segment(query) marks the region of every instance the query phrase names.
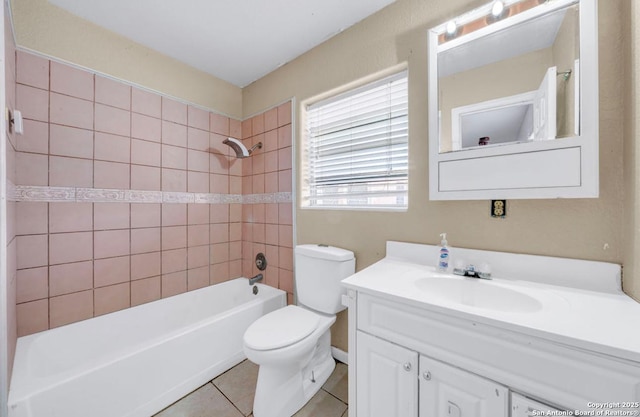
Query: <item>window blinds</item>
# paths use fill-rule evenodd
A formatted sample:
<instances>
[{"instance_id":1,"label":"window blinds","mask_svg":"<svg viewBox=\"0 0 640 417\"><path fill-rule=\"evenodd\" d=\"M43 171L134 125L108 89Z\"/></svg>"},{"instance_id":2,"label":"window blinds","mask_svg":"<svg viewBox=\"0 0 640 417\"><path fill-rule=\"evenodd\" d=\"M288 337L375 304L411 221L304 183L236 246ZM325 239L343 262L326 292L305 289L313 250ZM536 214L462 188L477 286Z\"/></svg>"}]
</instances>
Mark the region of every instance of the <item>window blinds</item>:
<instances>
[{"instance_id":1,"label":"window blinds","mask_svg":"<svg viewBox=\"0 0 640 417\"><path fill-rule=\"evenodd\" d=\"M407 209L408 168L408 91L407 71L394 75L320 102L308 106L306 115L307 125L305 188L303 204L309 207Z\"/></svg>"}]
</instances>

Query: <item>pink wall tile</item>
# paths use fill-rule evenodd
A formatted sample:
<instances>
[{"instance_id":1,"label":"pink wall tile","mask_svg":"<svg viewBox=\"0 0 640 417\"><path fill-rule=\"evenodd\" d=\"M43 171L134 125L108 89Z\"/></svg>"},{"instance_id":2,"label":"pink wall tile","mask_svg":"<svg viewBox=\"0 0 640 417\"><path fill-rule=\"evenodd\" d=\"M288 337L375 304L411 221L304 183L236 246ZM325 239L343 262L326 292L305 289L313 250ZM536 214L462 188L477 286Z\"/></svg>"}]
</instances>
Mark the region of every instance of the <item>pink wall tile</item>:
<instances>
[{"instance_id":1,"label":"pink wall tile","mask_svg":"<svg viewBox=\"0 0 640 417\"><path fill-rule=\"evenodd\" d=\"M265 221L266 223L277 224L278 222L278 204L270 203L272 204L265 204Z\"/></svg>"},{"instance_id":2,"label":"pink wall tile","mask_svg":"<svg viewBox=\"0 0 640 417\"><path fill-rule=\"evenodd\" d=\"M201 109L194 106L188 105L188 126L207 131L209 130L209 112Z\"/></svg>"},{"instance_id":3,"label":"pink wall tile","mask_svg":"<svg viewBox=\"0 0 640 417\"><path fill-rule=\"evenodd\" d=\"M186 126L162 120L162 143L176 146L187 147L187 128Z\"/></svg>"},{"instance_id":4,"label":"pink wall tile","mask_svg":"<svg viewBox=\"0 0 640 417\"><path fill-rule=\"evenodd\" d=\"M46 330L49 328L49 300L47 299L41 300L16 305L17 331L17 335L18 337L27 335Z\"/></svg>"},{"instance_id":5,"label":"pink wall tile","mask_svg":"<svg viewBox=\"0 0 640 417\"><path fill-rule=\"evenodd\" d=\"M94 260L94 287L102 287L119 283L130 281L130 257L127 256L112 258L100 259Z\"/></svg>"},{"instance_id":6,"label":"pink wall tile","mask_svg":"<svg viewBox=\"0 0 640 417\"><path fill-rule=\"evenodd\" d=\"M216 264L230 261L230 248L229 243L219 243L210 245L210 260L211 264Z\"/></svg>"},{"instance_id":7,"label":"pink wall tile","mask_svg":"<svg viewBox=\"0 0 640 417\"><path fill-rule=\"evenodd\" d=\"M131 204L131 228L151 227L160 226L161 224L161 204L156 204L141 203L139 204Z\"/></svg>"},{"instance_id":8,"label":"pink wall tile","mask_svg":"<svg viewBox=\"0 0 640 417\"><path fill-rule=\"evenodd\" d=\"M131 163L135 164L146 165L157 167L161 167L161 144L142 140L132 139L131 142Z\"/></svg>"},{"instance_id":9,"label":"pink wall tile","mask_svg":"<svg viewBox=\"0 0 640 417\"><path fill-rule=\"evenodd\" d=\"M253 233L253 242L260 243L265 243L266 237L265 228L265 224L261 223L257 224L253 224L252 235Z\"/></svg>"},{"instance_id":10,"label":"pink wall tile","mask_svg":"<svg viewBox=\"0 0 640 417\"><path fill-rule=\"evenodd\" d=\"M190 291L208 286L209 284L209 265L193 269L189 269L187 273L187 290Z\"/></svg>"},{"instance_id":11,"label":"pink wall tile","mask_svg":"<svg viewBox=\"0 0 640 417\"><path fill-rule=\"evenodd\" d=\"M24 127L24 135L17 135L17 150L20 151L47 154L49 149L49 125L45 122L36 121L25 119L23 120Z\"/></svg>"},{"instance_id":12,"label":"pink wall tile","mask_svg":"<svg viewBox=\"0 0 640 417\"><path fill-rule=\"evenodd\" d=\"M130 253L130 230L115 230L113 231L96 231L94 234L94 253L95 259L113 257L127 255Z\"/></svg>"},{"instance_id":13,"label":"pink wall tile","mask_svg":"<svg viewBox=\"0 0 640 417\"><path fill-rule=\"evenodd\" d=\"M162 204L162 226L168 226L187 225L187 204Z\"/></svg>"},{"instance_id":14,"label":"pink wall tile","mask_svg":"<svg viewBox=\"0 0 640 417\"><path fill-rule=\"evenodd\" d=\"M95 161L94 164L94 188L119 189L130 189L130 164L125 164L113 162Z\"/></svg>"},{"instance_id":15,"label":"pink wall tile","mask_svg":"<svg viewBox=\"0 0 640 417\"><path fill-rule=\"evenodd\" d=\"M187 271L180 271L180 272L165 274L162 275L161 288L162 298L166 298L175 295L183 293L187 291Z\"/></svg>"},{"instance_id":16,"label":"pink wall tile","mask_svg":"<svg viewBox=\"0 0 640 417\"><path fill-rule=\"evenodd\" d=\"M215 264L210 267L210 283L211 285L229 280L229 263L227 262L225 263Z\"/></svg>"},{"instance_id":17,"label":"pink wall tile","mask_svg":"<svg viewBox=\"0 0 640 417\"><path fill-rule=\"evenodd\" d=\"M160 168L135 165L131 165L131 189L140 190L159 191L161 187L161 173Z\"/></svg>"},{"instance_id":18,"label":"pink wall tile","mask_svg":"<svg viewBox=\"0 0 640 417\"><path fill-rule=\"evenodd\" d=\"M238 260L242 259L242 242L238 241L234 241L236 242L230 242L229 245L229 259L233 261L234 260ZM268 254L267 257L269 260L268 262L271 263L271 259L269 259Z\"/></svg>"},{"instance_id":19,"label":"pink wall tile","mask_svg":"<svg viewBox=\"0 0 640 417\"><path fill-rule=\"evenodd\" d=\"M187 223L190 225L209 224L209 213L210 209L208 204L187 204Z\"/></svg>"},{"instance_id":20,"label":"pink wall tile","mask_svg":"<svg viewBox=\"0 0 640 417\"><path fill-rule=\"evenodd\" d=\"M101 315L121 310L130 307L130 287L129 283L124 283L101 288L94 289L94 302L95 316Z\"/></svg>"},{"instance_id":21,"label":"pink wall tile","mask_svg":"<svg viewBox=\"0 0 640 417\"><path fill-rule=\"evenodd\" d=\"M19 269L43 266L47 265L47 249L48 251L47 235L31 235L27 236L16 236L16 252L17 268Z\"/></svg>"},{"instance_id":22,"label":"pink wall tile","mask_svg":"<svg viewBox=\"0 0 640 417\"><path fill-rule=\"evenodd\" d=\"M171 168L175 169L186 170L187 166L187 149L185 148L166 145L162 144L162 167L167 168Z\"/></svg>"},{"instance_id":23,"label":"pink wall tile","mask_svg":"<svg viewBox=\"0 0 640 417\"><path fill-rule=\"evenodd\" d=\"M180 249L165 251L163 251L161 260L162 264L162 268L163 274L187 270L187 252L186 248L182 248L184 249Z\"/></svg>"},{"instance_id":24,"label":"pink wall tile","mask_svg":"<svg viewBox=\"0 0 640 417\"><path fill-rule=\"evenodd\" d=\"M162 249L163 251L183 248L187 247L187 226L172 226L170 227L162 227Z\"/></svg>"},{"instance_id":25,"label":"pink wall tile","mask_svg":"<svg viewBox=\"0 0 640 417\"><path fill-rule=\"evenodd\" d=\"M49 264L52 265L84 261L93 259L93 232L78 232L76 233L62 233L49 235Z\"/></svg>"},{"instance_id":26,"label":"pink wall tile","mask_svg":"<svg viewBox=\"0 0 640 417\"><path fill-rule=\"evenodd\" d=\"M85 129L93 129L94 125L93 102L59 94L51 93L50 98L50 118L52 123Z\"/></svg>"},{"instance_id":27,"label":"pink wall tile","mask_svg":"<svg viewBox=\"0 0 640 417\"><path fill-rule=\"evenodd\" d=\"M135 254L160 251L161 247L160 245L161 241L161 229L158 227L153 228L131 229L131 253Z\"/></svg>"},{"instance_id":28,"label":"pink wall tile","mask_svg":"<svg viewBox=\"0 0 640 417\"><path fill-rule=\"evenodd\" d=\"M232 194L242 194L242 179L241 177L233 176L229 176L229 193Z\"/></svg>"},{"instance_id":29,"label":"pink wall tile","mask_svg":"<svg viewBox=\"0 0 640 417\"><path fill-rule=\"evenodd\" d=\"M256 194L260 194L265 192L265 179L264 174L257 174L252 176L252 193Z\"/></svg>"},{"instance_id":30,"label":"pink wall tile","mask_svg":"<svg viewBox=\"0 0 640 417\"><path fill-rule=\"evenodd\" d=\"M279 272L278 268L268 268L268 270L264 271L264 283L275 288L278 288L279 278Z\"/></svg>"},{"instance_id":31,"label":"pink wall tile","mask_svg":"<svg viewBox=\"0 0 640 417\"><path fill-rule=\"evenodd\" d=\"M50 293L50 297L93 289L93 261L86 261L84 262L62 264L49 267Z\"/></svg>"},{"instance_id":32,"label":"pink wall tile","mask_svg":"<svg viewBox=\"0 0 640 417\"><path fill-rule=\"evenodd\" d=\"M278 116L278 127L280 127L291 123L292 119L292 106L291 101L287 101L289 102L284 103L277 108Z\"/></svg>"},{"instance_id":33,"label":"pink wall tile","mask_svg":"<svg viewBox=\"0 0 640 417\"><path fill-rule=\"evenodd\" d=\"M279 245L291 248L293 247L293 230L292 226L286 225L279 225Z\"/></svg>"},{"instance_id":34,"label":"pink wall tile","mask_svg":"<svg viewBox=\"0 0 640 417\"><path fill-rule=\"evenodd\" d=\"M211 133L209 137L210 141L209 142L209 152L213 154L217 154L227 156L235 155L234 151L228 146L222 143L227 137L226 135L222 135L215 133ZM229 160L226 157L225 160Z\"/></svg>"},{"instance_id":35,"label":"pink wall tile","mask_svg":"<svg viewBox=\"0 0 640 417\"><path fill-rule=\"evenodd\" d=\"M227 175L215 174L210 174L209 192L213 193L217 193L226 194L229 192L229 178Z\"/></svg>"},{"instance_id":36,"label":"pink wall tile","mask_svg":"<svg viewBox=\"0 0 640 417\"><path fill-rule=\"evenodd\" d=\"M279 250L278 246L267 244L266 246L266 250L265 254L268 260L269 266L278 267L279 267Z\"/></svg>"},{"instance_id":37,"label":"pink wall tile","mask_svg":"<svg viewBox=\"0 0 640 417\"><path fill-rule=\"evenodd\" d=\"M290 170L285 170L279 171L278 175L278 179L279 191L282 192L291 192L292 190L292 170L288 169Z\"/></svg>"},{"instance_id":38,"label":"pink wall tile","mask_svg":"<svg viewBox=\"0 0 640 417\"><path fill-rule=\"evenodd\" d=\"M135 88L132 88L132 111L134 112L143 114L157 118L161 118L161 112L162 108L161 103L161 97L160 95Z\"/></svg>"},{"instance_id":39,"label":"pink wall tile","mask_svg":"<svg viewBox=\"0 0 640 417\"><path fill-rule=\"evenodd\" d=\"M16 303L22 303L47 298L49 293L48 284L48 267L41 267L39 268L35 268L19 270L17 271L16 280L17 289L16 298Z\"/></svg>"},{"instance_id":40,"label":"pink wall tile","mask_svg":"<svg viewBox=\"0 0 640 417\"><path fill-rule=\"evenodd\" d=\"M230 172L230 166L229 157L225 155L215 153L211 153L209 161L210 165L209 171L212 173L226 175Z\"/></svg>"},{"instance_id":41,"label":"pink wall tile","mask_svg":"<svg viewBox=\"0 0 640 417\"><path fill-rule=\"evenodd\" d=\"M282 224L293 225L292 218L292 209L293 211L292 203L278 203L278 222Z\"/></svg>"},{"instance_id":42,"label":"pink wall tile","mask_svg":"<svg viewBox=\"0 0 640 417\"><path fill-rule=\"evenodd\" d=\"M94 203L94 230L123 229L128 229L130 226L130 208L128 203Z\"/></svg>"},{"instance_id":43,"label":"pink wall tile","mask_svg":"<svg viewBox=\"0 0 640 417\"><path fill-rule=\"evenodd\" d=\"M151 252L153 253L148 253L133 255L131 257L131 279L134 280L160 275L161 271L161 252Z\"/></svg>"},{"instance_id":44,"label":"pink wall tile","mask_svg":"<svg viewBox=\"0 0 640 417\"><path fill-rule=\"evenodd\" d=\"M230 223L229 226L229 240L232 241L241 241L242 239L242 223Z\"/></svg>"},{"instance_id":45,"label":"pink wall tile","mask_svg":"<svg viewBox=\"0 0 640 417\"><path fill-rule=\"evenodd\" d=\"M281 170L292 169L292 156L291 147L287 147L278 150L278 169Z\"/></svg>"},{"instance_id":46,"label":"pink wall tile","mask_svg":"<svg viewBox=\"0 0 640 417\"><path fill-rule=\"evenodd\" d=\"M210 113L210 131L224 136L230 136L230 119L226 116L214 113Z\"/></svg>"},{"instance_id":47,"label":"pink wall tile","mask_svg":"<svg viewBox=\"0 0 640 417\"><path fill-rule=\"evenodd\" d=\"M95 100L96 102L116 107L127 110L131 110L131 88L130 86L111 79L96 75L95 80Z\"/></svg>"},{"instance_id":48,"label":"pink wall tile","mask_svg":"<svg viewBox=\"0 0 640 417\"><path fill-rule=\"evenodd\" d=\"M187 144L188 148L197 150L207 152L209 148L209 133L205 131L197 129L192 128L188 128L187 133Z\"/></svg>"},{"instance_id":49,"label":"pink wall tile","mask_svg":"<svg viewBox=\"0 0 640 417\"><path fill-rule=\"evenodd\" d=\"M78 98L93 101L94 97L94 76L92 73L64 64L52 61L50 65L51 77L50 81L51 91Z\"/></svg>"},{"instance_id":50,"label":"pink wall tile","mask_svg":"<svg viewBox=\"0 0 640 417\"><path fill-rule=\"evenodd\" d=\"M89 231L93 230L93 203L82 203L64 202L62 203L49 203L49 232L53 233L74 232Z\"/></svg>"},{"instance_id":51,"label":"pink wall tile","mask_svg":"<svg viewBox=\"0 0 640 417\"><path fill-rule=\"evenodd\" d=\"M293 293L293 274L291 270L284 269L280 269L279 285L280 287L279 288L289 293Z\"/></svg>"},{"instance_id":52,"label":"pink wall tile","mask_svg":"<svg viewBox=\"0 0 640 417\"><path fill-rule=\"evenodd\" d=\"M198 268L209 265L209 245L192 247L187 249L188 269Z\"/></svg>"},{"instance_id":53,"label":"pink wall tile","mask_svg":"<svg viewBox=\"0 0 640 417\"><path fill-rule=\"evenodd\" d=\"M181 170L162 168L162 191L177 192L187 192L187 172Z\"/></svg>"},{"instance_id":54,"label":"pink wall tile","mask_svg":"<svg viewBox=\"0 0 640 417\"><path fill-rule=\"evenodd\" d=\"M80 292L49 298L49 307L50 327L53 328L93 317L93 290Z\"/></svg>"},{"instance_id":55,"label":"pink wall tile","mask_svg":"<svg viewBox=\"0 0 640 417\"><path fill-rule=\"evenodd\" d=\"M187 191L194 193L208 193L210 189L210 185L209 182L210 178L208 173L200 172L188 171L187 176Z\"/></svg>"},{"instance_id":56,"label":"pink wall tile","mask_svg":"<svg viewBox=\"0 0 640 417\"><path fill-rule=\"evenodd\" d=\"M214 224L210 225L210 243L214 244L217 243L223 243L229 241L229 225L224 223L220 224Z\"/></svg>"},{"instance_id":57,"label":"pink wall tile","mask_svg":"<svg viewBox=\"0 0 640 417\"><path fill-rule=\"evenodd\" d=\"M242 221L242 204L231 204L229 207L229 221L232 222L238 222Z\"/></svg>"},{"instance_id":58,"label":"pink wall tile","mask_svg":"<svg viewBox=\"0 0 640 417\"><path fill-rule=\"evenodd\" d=\"M254 175L257 174L261 174L265 172L265 166L264 168L265 163L264 158L265 158L264 153L254 153L251 159L252 161L252 170Z\"/></svg>"},{"instance_id":59,"label":"pink wall tile","mask_svg":"<svg viewBox=\"0 0 640 417\"><path fill-rule=\"evenodd\" d=\"M65 156L89 159L93 159L94 151L93 147L94 143L93 132L89 130L75 128L53 124L50 124L50 154L55 155Z\"/></svg>"},{"instance_id":60,"label":"pink wall tile","mask_svg":"<svg viewBox=\"0 0 640 417\"><path fill-rule=\"evenodd\" d=\"M290 125L286 125L284 126L279 128L278 131L278 148L292 147L292 132L291 127Z\"/></svg>"},{"instance_id":61,"label":"pink wall tile","mask_svg":"<svg viewBox=\"0 0 640 417\"><path fill-rule=\"evenodd\" d=\"M44 234L48 233L48 203L32 202L17 202L15 214L16 234L20 235L35 234Z\"/></svg>"},{"instance_id":62,"label":"pink wall tile","mask_svg":"<svg viewBox=\"0 0 640 417\"><path fill-rule=\"evenodd\" d=\"M131 282L131 305L134 306L157 300L161 298L161 278L158 276Z\"/></svg>"},{"instance_id":63,"label":"pink wall tile","mask_svg":"<svg viewBox=\"0 0 640 417\"><path fill-rule=\"evenodd\" d=\"M51 156L49 159L49 186L77 187L93 187L93 160L63 157Z\"/></svg>"},{"instance_id":64,"label":"pink wall tile","mask_svg":"<svg viewBox=\"0 0 640 417\"><path fill-rule=\"evenodd\" d=\"M190 149L189 149L187 153L187 166L190 171L196 171L208 173L209 171L209 164L210 154L206 152Z\"/></svg>"},{"instance_id":65,"label":"pink wall tile","mask_svg":"<svg viewBox=\"0 0 640 417\"><path fill-rule=\"evenodd\" d=\"M283 269L289 270L293 270L293 249L280 246L279 249L279 267Z\"/></svg>"},{"instance_id":66,"label":"pink wall tile","mask_svg":"<svg viewBox=\"0 0 640 417\"><path fill-rule=\"evenodd\" d=\"M184 125L187 125L187 105L183 103L177 101L166 97L162 97L162 119L165 120Z\"/></svg>"},{"instance_id":67,"label":"pink wall tile","mask_svg":"<svg viewBox=\"0 0 640 417\"><path fill-rule=\"evenodd\" d=\"M278 239L278 234L279 232L278 225L270 224L266 224L265 229L266 235L265 239L265 243L269 245L278 245L279 240Z\"/></svg>"},{"instance_id":68,"label":"pink wall tile","mask_svg":"<svg viewBox=\"0 0 640 417\"><path fill-rule=\"evenodd\" d=\"M131 147L131 138L99 132L95 132L95 159L99 160L115 162L128 163L130 162Z\"/></svg>"},{"instance_id":69,"label":"pink wall tile","mask_svg":"<svg viewBox=\"0 0 640 417\"><path fill-rule=\"evenodd\" d=\"M252 129L252 121L251 119L247 119L243 121L242 121L241 125L242 139L251 138L249 137L253 136Z\"/></svg>"},{"instance_id":70,"label":"pink wall tile","mask_svg":"<svg viewBox=\"0 0 640 417\"><path fill-rule=\"evenodd\" d=\"M253 213L253 221L256 223L265 223L265 208L266 210L265 204L252 204L250 206Z\"/></svg>"},{"instance_id":71,"label":"pink wall tile","mask_svg":"<svg viewBox=\"0 0 640 417\"><path fill-rule=\"evenodd\" d=\"M201 225L192 225L188 226L188 245L189 247L209 244L209 224L203 224Z\"/></svg>"},{"instance_id":72,"label":"pink wall tile","mask_svg":"<svg viewBox=\"0 0 640 417\"><path fill-rule=\"evenodd\" d=\"M242 133L242 126L241 121L234 119L230 119L229 124L229 135L230 137L239 139L243 138Z\"/></svg>"},{"instance_id":73,"label":"pink wall tile","mask_svg":"<svg viewBox=\"0 0 640 417\"><path fill-rule=\"evenodd\" d=\"M264 128L264 115L263 113L255 116L251 118L252 124L252 135L258 135L264 133L265 129Z\"/></svg>"},{"instance_id":74,"label":"pink wall tile","mask_svg":"<svg viewBox=\"0 0 640 417\"><path fill-rule=\"evenodd\" d=\"M122 136L130 136L131 132L131 113L128 111L96 103L95 106L95 130L101 132L110 133Z\"/></svg>"},{"instance_id":75,"label":"pink wall tile","mask_svg":"<svg viewBox=\"0 0 640 417\"><path fill-rule=\"evenodd\" d=\"M45 122L49 122L49 95L47 91L19 84L16 87L16 106L22 113L23 118L28 119L41 121Z\"/></svg>"},{"instance_id":76,"label":"pink wall tile","mask_svg":"<svg viewBox=\"0 0 640 417\"><path fill-rule=\"evenodd\" d=\"M131 113L131 136L134 138L142 139L155 142L160 142L162 134L162 125L160 119L135 113Z\"/></svg>"},{"instance_id":77,"label":"pink wall tile","mask_svg":"<svg viewBox=\"0 0 640 417\"><path fill-rule=\"evenodd\" d=\"M266 131L270 131L277 128L278 126L278 121L277 108L272 108L264 113L264 130Z\"/></svg>"},{"instance_id":78,"label":"pink wall tile","mask_svg":"<svg viewBox=\"0 0 640 417\"><path fill-rule=\"evenodd\" d=\"M264 152L270 152L277 151L278 147L278 133L277 129L268 131L264 134L263 147Z\"/></svg>"},{"instance_id":79,"label":"pink wall tile","mask_svg":"<svg viewBox=\"0 0 640 417\"><path fill-rule=\"evenodd\" d=\"M21 51L17 51L16 56L16 82L43 89L49 89L49 60L36 55Z\"/></svg>"},{"instance_id":80,"label":"pink wall tile","mask_svg":"<svg viewBox=\"0 0 640 417\"><path fill-rule=\"evenodd\" d=\"M276 193L279 191L278 180L278 173L276 172L270 172L265 174L264 179L265 183L264 185L264 189L265 193Z\"/></svg>"},{"instance_id":81,"label":"pink wall tile","mask_svg":"<svg viewBox=\"0 0 640 417\"><path fill-rule=\"evenodd\" d=\"M276 151L272 151L270 152L266 152L264 155L264 172L268 173L270 172L274 172L278 170L278 152Z\"/></svg>"},{"instance_id":82,"label":"pink wall tile","mask_svg":"<svg viewBox=\"0 0 640 417\"><path fill-rule=\"evenodd\" d=\"M230 214L230 205L223 204L219 205L210 205L209 209L210 213L210 223L228 223L230 220L229 212Z\"/></svg>"}]
</instances>

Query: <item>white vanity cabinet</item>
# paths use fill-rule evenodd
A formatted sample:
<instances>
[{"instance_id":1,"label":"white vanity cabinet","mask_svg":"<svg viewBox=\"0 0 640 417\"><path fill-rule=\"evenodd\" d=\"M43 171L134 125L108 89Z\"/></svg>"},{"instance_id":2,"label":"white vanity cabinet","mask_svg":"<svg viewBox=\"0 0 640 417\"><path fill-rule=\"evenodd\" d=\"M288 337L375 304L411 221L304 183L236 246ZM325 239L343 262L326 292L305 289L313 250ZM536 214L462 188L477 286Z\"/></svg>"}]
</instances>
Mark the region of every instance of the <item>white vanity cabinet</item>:
<instances>
[{"instance_id":1,"label":"white vanity cabinet","mask_svg":"<svg viewBox=\"0 0 640 417\"><path fill-rule=\"evenodd\" d=\"M511 417L523 417L542 416L552 414L551 412L557 412L562 411L553 407L525 397L516 393L511 393ZM561 415L560 413L555 415Z\"/></svg>"}]
</instances>

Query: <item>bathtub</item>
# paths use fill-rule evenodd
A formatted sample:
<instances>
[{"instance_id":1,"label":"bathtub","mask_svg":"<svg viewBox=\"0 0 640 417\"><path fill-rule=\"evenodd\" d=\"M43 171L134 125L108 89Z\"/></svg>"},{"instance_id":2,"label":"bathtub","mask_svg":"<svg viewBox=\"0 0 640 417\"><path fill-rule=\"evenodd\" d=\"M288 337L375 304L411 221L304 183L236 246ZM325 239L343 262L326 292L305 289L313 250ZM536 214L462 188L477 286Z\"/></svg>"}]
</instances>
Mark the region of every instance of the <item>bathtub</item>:
<instances>
[{"instance_id":1,"label":"bathtub","mask_svg":"<svg viewBox=\"0 0 640 417\"><path fill-rule=\"evenodd\" d=\"M283 291L259 284L258 294L254 295L245 277L43 332L19 338L9 395L9 417L149 417L245 359L242 347L242 335L250 324L262 315L286 305L286 295Z\"/></svg>"}]
</instances>

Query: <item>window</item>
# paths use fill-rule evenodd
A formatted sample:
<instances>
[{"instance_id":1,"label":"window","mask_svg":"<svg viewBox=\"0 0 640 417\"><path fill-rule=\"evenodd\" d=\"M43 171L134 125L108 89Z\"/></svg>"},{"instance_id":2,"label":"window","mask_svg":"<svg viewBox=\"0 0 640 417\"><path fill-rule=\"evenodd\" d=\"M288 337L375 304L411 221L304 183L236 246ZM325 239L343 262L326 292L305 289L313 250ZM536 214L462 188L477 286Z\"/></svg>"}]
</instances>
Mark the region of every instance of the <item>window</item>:
<instances>
[{"instance_id":1,"label":"window","mask_svg":"<svg viewBox=\"0 0 640 417\"><path fill-rule=\"evenodd\" d=\"M306 161L304 180L303 207L327 208L407 209L408 204L407 192L408 186L408 120L407 71L394 75L328 99L307 106Z\"/></svg>"}]
</instances>

